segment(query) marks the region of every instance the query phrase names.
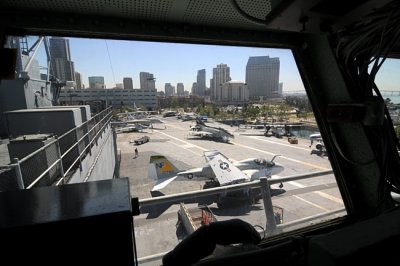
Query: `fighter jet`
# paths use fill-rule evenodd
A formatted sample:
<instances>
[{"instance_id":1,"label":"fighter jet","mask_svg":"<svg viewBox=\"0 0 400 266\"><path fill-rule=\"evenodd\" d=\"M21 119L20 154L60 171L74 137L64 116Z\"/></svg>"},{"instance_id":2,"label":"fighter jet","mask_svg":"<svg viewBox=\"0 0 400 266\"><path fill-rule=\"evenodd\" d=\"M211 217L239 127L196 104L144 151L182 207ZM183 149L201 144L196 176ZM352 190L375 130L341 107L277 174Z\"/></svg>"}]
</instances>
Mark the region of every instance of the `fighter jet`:
<instances>
[{"instance_id":1,"label":"fighter jet","mask_svg":"<svg viewBox=\"0 0 400 266\"><path fill-rule=\"evenodd\" d=\"M205 124L201 119L196 119L196 124L191 126L190 128L189 135L194 136L200 137L201 138L214 140L219 141L226 143L229 142L229 138L233 138L235 136L223 128L214 127L206 125Z\"/></svg>"},{"instance_id":2,"label":"fighter jet","mask_svg":"<svg viewBox=\"0 0 400 266\"><path fill-rule=\"evenodd\" d=\"M208 151L204 153L206 164L200 168L196 168L184 171L180 171L163 155L151 156L149 167L149 177L157 180L157 182L150 192L153 197L162 196L165 194L159 190L161 190L177 179L190 180L206 180L203 189L240 183L256 180L263 176L270 177L277 174L283 170L283 166L274 162L275 156L270 160L250 158L241 161L233 162L219 152L215 151ZM227 207L232 204L253 204L263 197L260 189L244 189L239 191L225 192L218 195L204 196L200 196L182 201L186 203L211 204L215 202L219 208ZM141 208L141 212L148 213L147 218L157 218L175 203L166 203L151 207L147 207ZM282 183L279 189L271 189L272 196L286 192L282 189Z\"/></svg>"},{"instance_id":3,"label":"fighter jet","mask_svg":"<svg viewBox=\"0 0 400 266\"><path fill-rule=\"evenodd\" d=\"M151 191L158 191L165 187L174 180L180 177L186 178L190 180L194 178L197 180L210 180L215 183L215 186L222 186L252 181L257 180L261 177L265 177L269 178L281 172L285 168L281 165L273 161L279 155L275 155L270 161L262 158L250 158L234 162L219 152L219 151L214 150L203 152L207 163L202 167L183 171L179 171L165 156L154 156L150 157L149 175L158 181Z\"/></svg>"}]
</instances>

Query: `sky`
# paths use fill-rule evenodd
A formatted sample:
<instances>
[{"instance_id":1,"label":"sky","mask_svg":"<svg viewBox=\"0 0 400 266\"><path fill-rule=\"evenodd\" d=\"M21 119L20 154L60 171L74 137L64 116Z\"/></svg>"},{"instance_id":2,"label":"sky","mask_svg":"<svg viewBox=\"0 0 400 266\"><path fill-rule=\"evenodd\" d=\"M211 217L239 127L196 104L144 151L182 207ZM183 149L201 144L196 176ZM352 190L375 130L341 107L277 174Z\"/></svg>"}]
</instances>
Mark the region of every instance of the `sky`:
<instances>
[{"instance_id":1,"label":"sky","mask_svg":"<svg viewBox=\"0 0 400 266\"><path fill-rule=\"evenodd\" d=\"M139 72L151 72L156 79L156 89L164 91L165 83L171 83L176 89L176 84L180 82L184 83L185 90L191 91L192 85L197 79L197 70L206 69L206 86L209 87L213 68L222 63L229 65L231 79L245 82L245 70L249 56L267 56L280 58L280 80L283 84L283 91L293 91L304 90L302 82L292 54L290 50L263 48L184 44L135 41L126 41L91 39L69 38L71 57L77 72L81 73L83 84L88 87L88 76L104 76L107 89L114 87L116 83L122 83L124 77L132 77L134 88L140 88ZM44 48L39 54L40 66L46 66Z\"/></svg>"},{"instance_id":2,"label":"sky","mask_svg":"<svg viewBox=\"0 0 400 266\"><path fill-rule=\"evenodd\" d=\"M140 88L139 72L151 72L156 79L156 89L164 91L165 83L171 83L176 89L176 84L180 82L184 83L185 90L191 91L192 85L197 80L197 70L206 69L206 87L210 86L209 80L212 76L212 69L222 63L227 64L230 68L231 79L245 82L245 70L249 56L261 56L280 57L280 82L283 82L283 92L305 90L291 51L287 49L279 49L248 47L204 45L154 42L69 38L71 57L77 72L81 73L83 84L88 88L88 76L105 76L106 88L114 88L116 83L122 83L124 77L132 77L134 88ZM387 59L376 77L376 82L381 90L400 90L400 60ZM46 66L44 47L40 49L38 57L41 66Z\"/></svg>"}]
</instances>

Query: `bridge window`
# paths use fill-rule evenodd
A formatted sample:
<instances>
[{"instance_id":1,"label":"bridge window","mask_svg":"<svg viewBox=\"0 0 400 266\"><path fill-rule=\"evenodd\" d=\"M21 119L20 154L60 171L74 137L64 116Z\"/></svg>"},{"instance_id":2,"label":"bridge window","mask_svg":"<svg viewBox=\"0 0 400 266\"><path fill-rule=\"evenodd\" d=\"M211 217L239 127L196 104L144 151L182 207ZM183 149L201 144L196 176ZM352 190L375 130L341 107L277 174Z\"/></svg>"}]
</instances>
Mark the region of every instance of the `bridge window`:
<instances>
[{"instance_id":1,"label":"bridge window","mask_svg":"<svg viewBox=\"0 0 400 266\"><path fill-rule=\"evenodd\" d=\"M197 225L205 220L201 210L207 210L207 220L223 220L239 218L268 230L267 235L275 235L347 215L339 192L323 140L320 136L311 143L309 136L320 132L291 50L286 49L205 45L107 40L108 49L104 44L105 40L70 38L50 38L50 50L60 42L70 49L59 62L52 75L64 81L59 100L66 103L72 102L72 94L64 92L78 90L77 80L80 75L81 94L85 95L85 101L111 103L115 104L114 113L131 112L132 125L122 125L117 136L117 146L121 151L121 166L120 176L129 177L131 195L139 198L142 213L135 217L135 233L138 255L142 260L170 250ZM30 70L34 74L40 75L47 63L47 54L42 46L36 55L37 67ZM177 198L175 202L153 203L156 196L173 195L187 192L187 199ZM246 186L248 182L257 182L257 189L230 190L229 183ZM132 78L133 87L142 91L121 89L124 78ZM158 110L148 118L139 117L137 110ZM272 206L264 199L260 187L262 183L272 200ZM147 142L132 146L135 140L145 136L150 136ZM222 187L219 195L208 193L207 188ZM387 87L393 102L397 88ZM39 96L44 102L59 95ZM264 208L270 210L274 219L267 219ZM21 41L16 37L12 37L15 42L6 43L10 47ZM73 67L75 75L61 76ZM219 151L205 158L204 152L213 150ZM178 112L188 119L179 119L175 116ZM201 117L203 121L196 125L195 117ZM27 37L28 42L34 43L37 38ZM285 181L281 188L281 178L289 178ZM36 87L33 79L29 86ZM133 154L136 147L139 154ZM172 177L168 183L162 183Z\"/></svg>"}]
</instances>

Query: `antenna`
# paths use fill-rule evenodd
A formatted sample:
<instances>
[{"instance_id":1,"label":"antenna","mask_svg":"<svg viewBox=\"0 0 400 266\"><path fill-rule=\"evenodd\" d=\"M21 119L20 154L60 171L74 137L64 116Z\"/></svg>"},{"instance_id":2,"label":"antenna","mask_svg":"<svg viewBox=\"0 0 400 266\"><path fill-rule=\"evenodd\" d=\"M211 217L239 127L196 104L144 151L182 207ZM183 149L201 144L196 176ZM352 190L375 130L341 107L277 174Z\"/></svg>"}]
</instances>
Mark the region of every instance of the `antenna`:
<instances>
[{"instance_id":1,"label":"antenna","mask_svg":"<svg viewBox=\"0 0 400 266\"><path fill-rule=\"evenodd\" d=\"M280 156L282 155L274 155L274 156L271 160L272 163L276 157Z\"/></svg>"}]
</instances>

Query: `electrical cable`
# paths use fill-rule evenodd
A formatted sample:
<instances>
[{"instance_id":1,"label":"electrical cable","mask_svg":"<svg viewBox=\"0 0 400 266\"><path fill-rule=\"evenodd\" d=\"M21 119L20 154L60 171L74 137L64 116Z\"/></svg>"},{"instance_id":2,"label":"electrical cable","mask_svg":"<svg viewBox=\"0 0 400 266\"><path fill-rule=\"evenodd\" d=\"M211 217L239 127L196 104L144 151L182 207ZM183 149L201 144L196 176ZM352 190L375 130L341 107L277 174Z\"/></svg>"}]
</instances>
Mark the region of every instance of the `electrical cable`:
<instances>
[{"instance_id":1,"label":"electrical cable","mask_svg":"<svg viewBox=\"0 0 400 266\"><path fill-rule=\"evenodd\" d=\"M110 65L112 72L114 83L116 87L116 81L113 67L110 55L108 46L107 41L108 40L104 40L106 45L108 56L110 64Z\"/></svg>"},{"instance_id":2,"label":"electrical cable","mask_svg":"<svg viewBox=\"0 0 400 266\"><path fill-rule=\"evenodd\" d=\"M332 127L333 126L329 127L330 133L332 137L332 142L333 140L334 145L339 153L343 159L349 163L354 165L363 166L371 164L375 162L376 158L375 155L371 160L364 162L357 162L350 159L344 154L339 145L335 134L333 130L332 131Z\"/></svg>"},{"instance_id":3,"label":"electrical cable","mask_svg":"<svg viewBox=\"0 0 400 266\"><path fill-rule=\"evenodd\" d=\"M374 11L374 13L338 32L336 40L336 49L335 54L348 86L353 88L351 95L355 101L364 102L373 96L384 102L383 98L375 82L375 78L381 67L399 40L400 36L400 1L394 1ZM387 106L385 104L384 109L384 123L380 126L363 126L371 143L375 140L379 140L374 151L374 159L377 163L381 173L378 191L378 203L377 208L387 200L390 195L390 191L396 192L400 192L400 178L398 174L400 171L400 157L398 153L400 149L400 143L395 133L394 128ZM338 141L331 125L330 129L334 145L343 159L351 164L360 165L365 165L374 161L360 163L349 159L343 152L337 142Z\"/></svg>"}]
</instances>

